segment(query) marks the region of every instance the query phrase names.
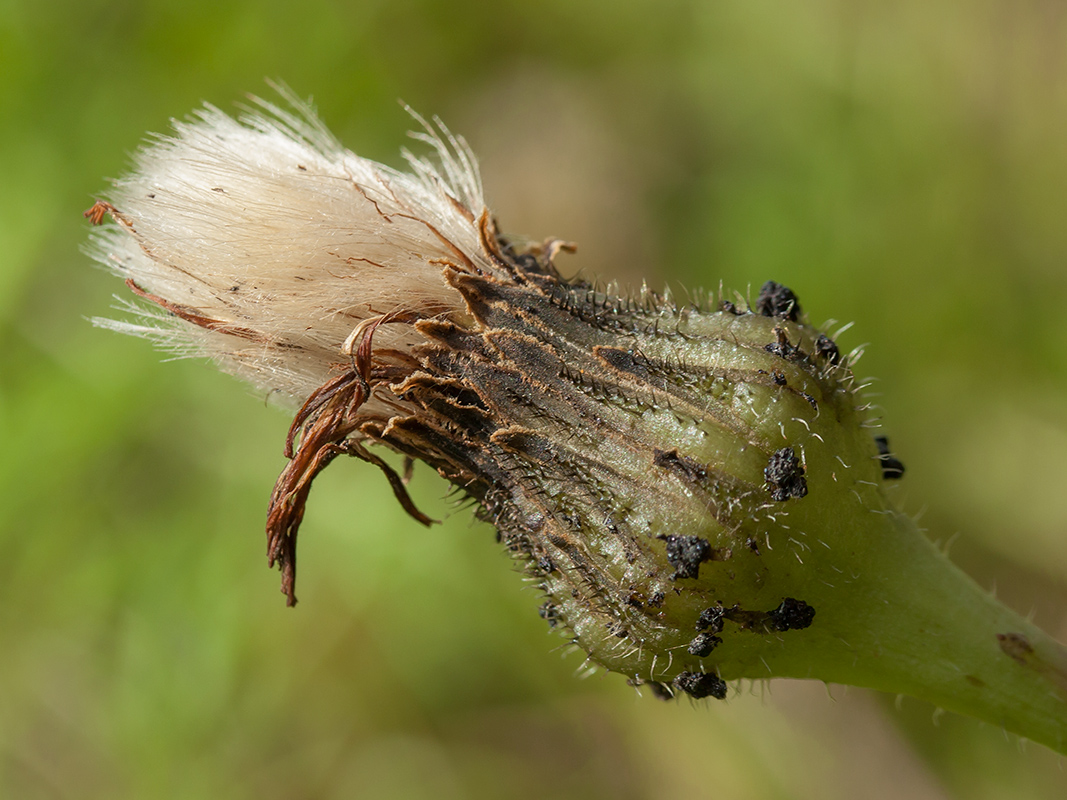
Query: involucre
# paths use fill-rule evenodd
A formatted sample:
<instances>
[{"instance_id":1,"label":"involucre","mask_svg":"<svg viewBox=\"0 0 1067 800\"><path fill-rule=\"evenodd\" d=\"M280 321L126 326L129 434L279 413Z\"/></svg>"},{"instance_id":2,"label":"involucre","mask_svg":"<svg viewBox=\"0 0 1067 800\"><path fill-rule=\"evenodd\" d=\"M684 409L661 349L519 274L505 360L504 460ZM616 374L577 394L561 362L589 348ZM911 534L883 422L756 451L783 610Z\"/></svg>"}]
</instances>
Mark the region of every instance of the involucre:
<instances>
[{"instance_id":1,"label":"involucre","mask_svg":"<svg viewBox=\"0 0 1067 800\"><path fill-rule=\"evenodd\" d=\"M268 560L281 568L283 593L295 605L296 541L312 481L338 454L358 457L380 468L405 509L423 525L432 522L411 504L401 476L377 453L383 448L429 465L477 502L478 512L545 594L540 614L597 663L662 696L726 697L728 680L800 676L909 693L1004 726L1063 751L1067 746L1067 662L1062 647L989 597L947 561L887 499L886 485L905 471L868 413L846 356L827 332L809 326L793 291L769 281L755 298L683 306L647 290L629 298L560 276L555 259L571 246L556 239L533 245L502 236L483 199L475 158L439 123L414 136L432 148L434 160L405 153L411 172L398 172L346 151L306 108L292 100L292 112L263 101L239 121L209 106L138 152L132 173L86 213L96 223L114 220L94 237L93 255L127 281L133 322L97 321L105 327L150 338L171 352L208 358L296 410L284 449L289 462L269 499Z\"/></svg>"}]
</instances>

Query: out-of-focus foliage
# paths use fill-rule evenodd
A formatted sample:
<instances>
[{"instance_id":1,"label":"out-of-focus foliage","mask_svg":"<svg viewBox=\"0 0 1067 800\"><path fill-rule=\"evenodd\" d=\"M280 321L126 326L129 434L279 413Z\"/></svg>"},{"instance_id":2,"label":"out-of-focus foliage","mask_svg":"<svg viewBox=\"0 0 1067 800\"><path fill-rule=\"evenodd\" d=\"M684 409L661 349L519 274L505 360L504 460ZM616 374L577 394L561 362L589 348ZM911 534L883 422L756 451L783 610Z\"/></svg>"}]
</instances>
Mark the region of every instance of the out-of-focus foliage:
<instances>
[{"instance_id":1,"label":"out-of-focus foliage","mask_svg":"<svg viewBox=\"0 0 1067 800\"><path fill-rule=\"evenodd\" d=\"M325 119L351 148L394 165L408 121L395 98L442 117L480 153L488 194L506 231L579 240L582 251L563 266L622 282L740 288L775 279L794 288L814 320L856 321L843 346L871 343L860 370L875 375L891 441L908 466L900 500L926 523L973 575L1062 639L1067 633L1067 332L1067 15L1057 3L696 1L550 2L95 2L2 0L0 21L0 796L16 798L495 798L499 797L1062 798L1067 782L1056 756L972 722L870 694L787 682L748 688L706 708L637 698L618 676L577 680L580 658L565 655L536 614L537 594L514 574L489 530L441 498L446 486L422 470L415 480L420 503L449 521L427 532L404 517L375 471L355 463L335 466L317 484L301 540L301 606L288 611L264 560L263 515L289 420L238 384L195 362L164 363L146 344L90 328L84 317L106 313L119 284L78 253L87 231L80 215L142 137L207 100L226 108L274 77L315 98Z\"/></svg>"}]
</instances>

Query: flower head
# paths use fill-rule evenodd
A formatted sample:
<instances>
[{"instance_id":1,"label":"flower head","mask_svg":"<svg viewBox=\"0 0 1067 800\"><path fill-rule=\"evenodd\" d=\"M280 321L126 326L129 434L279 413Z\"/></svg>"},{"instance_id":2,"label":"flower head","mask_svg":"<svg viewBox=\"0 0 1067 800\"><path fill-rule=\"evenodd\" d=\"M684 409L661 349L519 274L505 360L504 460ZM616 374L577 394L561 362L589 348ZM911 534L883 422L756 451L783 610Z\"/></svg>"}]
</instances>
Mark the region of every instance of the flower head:
<instances>
[{"instance_id":1,"label":"flower head","mask_svg":"<svg viewBox=\"0 0 1067 800\"><path fill-rule=\"evenodd\" d=\"M891 504L885 488L904 473L858 392L850 364L832 337L808 324L794 292L768 281L756 299L684 307L646 290L636 297L622 297L560 276L553 262L564 243L521 246L500 235L485 205L474 157L440 122L416 136L434 151L435 160L407 155L409 174L390 169L345 151L303 105L291 111L257 99L253 110L238 121L209 106L139 152L131 175L86 214L115 221L94 239L93 255L123 278L137 299L127 304L136 322L101 321L103 326L149 338L178 354L205 356L297 408L285 445L288 464L276 483L267 514L268 556L282 571L282 590L295 603L296 538L313 478L338 455L356 456L382 469L399 501L420 523L429 524L375 446L427 463L470 497L545 595L541 615L598 663L662 694L724 697L729 678L812 677L907 692L990 718L1064 748L1067 742L1065 657L1034 628L1000 607L951 566ZM1049 690L1058 697L1056 717L1025 723L1021 697L1035 709ZM1021 669L1030 681L1022 695L1004 674Z\"/></svg>"}]
</instances>

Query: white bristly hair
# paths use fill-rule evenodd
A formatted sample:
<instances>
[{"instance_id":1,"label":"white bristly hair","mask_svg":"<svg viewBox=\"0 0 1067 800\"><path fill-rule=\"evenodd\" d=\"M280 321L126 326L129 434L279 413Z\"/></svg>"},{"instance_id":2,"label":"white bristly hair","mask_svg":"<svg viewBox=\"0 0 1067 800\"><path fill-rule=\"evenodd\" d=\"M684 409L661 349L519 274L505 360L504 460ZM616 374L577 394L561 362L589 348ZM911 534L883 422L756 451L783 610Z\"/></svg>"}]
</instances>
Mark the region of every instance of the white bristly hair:
<instances>
[{"instance_id":1,"label":"white bristly hair","mask_svg":"<svg viewBox=\"0 0 1067 800\"><path fill-rule=\"evenodd\" d=\"M108 211L115 221L93 236L90 255L126 280L142 300L119 300L136 321L92 320L99 326L147 338L177 356L203 356L292 405L299 405L348 361L344 348L361 322L401 309L427 316L441 315L459 320L467 315L459 295L441 279L441 263L448 262L494 271L478 239L485 206L476 162L463 139L454 137L437 119L432 127L413 114L425 131L411 135L433 148L433 160L403 152L412 172L401 172L358 156L343 147L305 105L283 90L292 111L253 97L254 108L236 120L208 104L190 120L173 122L174 135L155 137L136 154L132 173L117 182L107 202L97 202L96 222ZM408 325L385 326L376 335L375 347L405 350L417 336Z\"/></svg>"}]
</instances>

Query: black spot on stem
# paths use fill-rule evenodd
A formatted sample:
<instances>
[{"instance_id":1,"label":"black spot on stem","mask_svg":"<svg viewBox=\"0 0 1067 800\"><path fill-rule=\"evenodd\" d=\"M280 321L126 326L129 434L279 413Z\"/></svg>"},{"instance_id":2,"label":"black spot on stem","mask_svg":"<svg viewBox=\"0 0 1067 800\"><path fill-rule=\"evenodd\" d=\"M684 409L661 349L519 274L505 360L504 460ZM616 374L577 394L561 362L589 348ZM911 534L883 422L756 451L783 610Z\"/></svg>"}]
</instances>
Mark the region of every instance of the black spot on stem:
<instances>
[{"instance_id":1,"label":"black spot on stem","mask_svg":"<svg viewBox=\"0 0 1067 800\"><path fill-rule=\"evenodd\" d=\"M558 606L550 602L544 602L538 610L539 616L547 622L551 628L554 628L560 620L559 610Z\"/></svg>"},{"instance_id":2,"label":"black spot on stem","mask_svg":"<svg viewBox=\"0 0 1067 800\"><path fill-rule=\"evenodd\" d=\"M724 699L727 691L727 685L723 680L713 673L682 672L673 680L673 685L693 697L699 699L711 696L720 699Z\"/></svg>"},{"instance_id":3,"label":"black spot on stem","mask_svg":"<svg viewBox=\"0 0 1067 800\"><path fill-rule=\"evenodd\" d=\"M776 631L800 630L806 628L811 625L815 615L815 609L803 601L788 597L783 600L780 606L768 613L768 619Z\"/></svg>"},{"instance_id":4,"label":"black spot on stem","mask_svg":"<svg viewBox=\"0 0 1067 800\"><path fill-rule=\"evenodd\" d=\"M903 463L895 456L890 451L888 440L886 436L878 436L874 438L878 449L878 459L881 464L883 479L898 479L902 477L905 471Z\"/></svg>"},{"instance_id":5,"label":"black spot on stem","mask_svg":"<svg viewBox=\"0 0 1067 800\"><path fill-rule=\"evenodd\" d=\"M801 311L798 299L794 293L786 287L773 281L768 281L762 287L756 302L756 310L760 315L771 317L796 321Z\"/></svg>"},{"instance_id":6,"label":"black spot on stem","mask_svg":"<svg viewBox=\"0 0 1067 800\"><path fill-rule=\"evenodd\" d=\"M722 643L722 639L709 631L698 634L690 643L687 649L690 654L699 657L707 657L718 645Z\"/></svg>"},{"instance_id":7,"label":"black spot on stem","mask_svg":"<svg viewBox=\"0 0 1067 800\"><path fill-rule=\"evenodd\" d=\"M815 346L815 353L829 362L834 365L838 364L840 360L840 352L835 342L830 338L824 334L820 334L817 339Z\"/></svg>"},{"instance_id":8,"label":"black spot on stem","mask_svg":"<svg viewBox=\"0 0 1067 800\"><path fill-rule=\"evenodd\" d=\"M669 535L658 537L665 540L668 561L675 570L671 580L698 578L700 564L712 558L713 552L708 541L702 537L690 536Z\"/></svg>"},{"instance_id":9,"label":"black spot on stem","mask_svg":"<svg viewBox=\"0 0 1067 800\"><path fill-rule=\"evenodd\" d=\"M723 622L725 614L725 609L721 606L716 605L704 610L698 618L696 625L697 630L707 630L713 633L720 633L723 629Z\"/></svg>"},{"instance_id":10,"label":"black spot on stem","mask_svg":"<svg viewBox=\"0 0 1067 800\"><path fill-rule=\"evenodd\" d=\"M770 458L768 464L764 471L766 486L773 500L781 502L793 498L800 498L805 497L808 491L803 469L791 446L777 450Z\"/></svg>"}]
</instances>

